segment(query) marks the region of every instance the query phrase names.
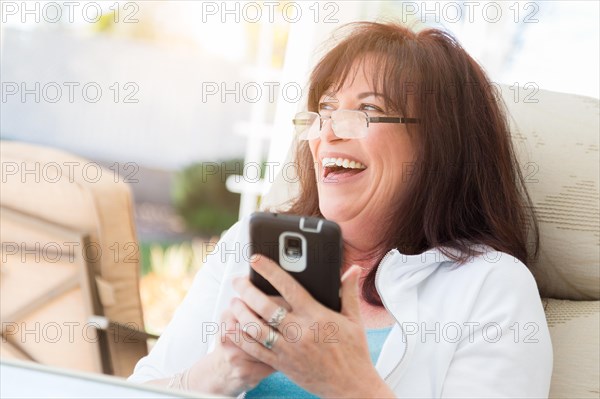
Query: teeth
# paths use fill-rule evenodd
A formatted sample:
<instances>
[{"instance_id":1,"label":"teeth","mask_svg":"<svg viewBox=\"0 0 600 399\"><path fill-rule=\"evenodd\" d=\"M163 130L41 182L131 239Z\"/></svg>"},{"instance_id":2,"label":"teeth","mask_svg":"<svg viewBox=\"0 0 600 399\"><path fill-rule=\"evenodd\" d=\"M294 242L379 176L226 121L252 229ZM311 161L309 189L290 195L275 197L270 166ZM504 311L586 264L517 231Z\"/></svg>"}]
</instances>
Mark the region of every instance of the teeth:
<instances>
[{"instance_id":1,"label":"teeth","mask_svg":"<svg viewBox=\"0 0 600 399\"><path fill-rule=\"evenodd\" d=\"M322 162L323 167L335 166L336 159L334 158L324 158L323 157Z\"/></svg>"},{"instance_id":2,"label":"teeth","mask_svg":"<svg viewBox=\"0 0 600 399\"><path fill-rule=\"evenodd\" d=\"M339 166L350 169L366 169L366 166L359 162L352 160L341 158L322 158L322 166L325 167Z\"/></svg>"}]
</instances>

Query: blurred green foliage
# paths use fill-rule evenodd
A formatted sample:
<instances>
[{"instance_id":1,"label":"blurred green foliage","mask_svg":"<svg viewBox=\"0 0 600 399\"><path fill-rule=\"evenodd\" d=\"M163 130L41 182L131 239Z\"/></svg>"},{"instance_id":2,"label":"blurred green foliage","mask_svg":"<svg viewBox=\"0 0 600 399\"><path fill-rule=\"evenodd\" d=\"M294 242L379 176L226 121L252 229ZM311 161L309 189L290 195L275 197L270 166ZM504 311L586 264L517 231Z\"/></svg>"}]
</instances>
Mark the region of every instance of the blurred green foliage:
<instances>
[{"instance_id":1,"label":"blurred green foliage","mask_svg":"<svg viewBox=\"0 0 600 399\"><path fill-rule=\"evenodd\" d=\"M238 159L221 162L208 162L191 164L176 175L172 189L172 196L174 205L178 213L184 220L188 229L199 234L208 236L219 235L237 221L238 217L240 201L240 194L228 192L225 181L229 175L241 175L243 170L243 161Z\"/></svg>"},{"instance_id":2,"label":"blurred green foliage","mask_svg":"<svg viewBox=\"0 0 600 399\"><path fill-rule=\"evenodd\" d=\"M164 250L175 244L171 242L148 242L140 241L139 246L140 253L141 275L144 276L152 271L151 252L151 248L155 246L160 246Z\"/></svg>"}]
</instances>

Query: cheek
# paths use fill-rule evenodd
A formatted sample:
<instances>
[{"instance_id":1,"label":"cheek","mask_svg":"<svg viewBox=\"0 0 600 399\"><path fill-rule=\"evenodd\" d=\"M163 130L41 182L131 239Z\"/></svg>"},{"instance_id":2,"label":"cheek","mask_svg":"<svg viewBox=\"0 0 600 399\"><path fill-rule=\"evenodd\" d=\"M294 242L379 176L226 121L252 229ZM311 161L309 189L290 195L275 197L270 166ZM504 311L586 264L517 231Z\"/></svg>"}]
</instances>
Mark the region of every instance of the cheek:
<instances>
[{"instance_id":1,"label":"cheek","mask_svg":"<svg viewBox=\"0 0 600 399\"><path fill-rule=\"evenodd\" d=\"M404 127L400 130L391 131L386 135L381 135L378 144L381 148L384 148L391 152L394 157L394 163L402 163L411 162L414 160L415 152L412 140Z\"/></svg>"},{"instance_id":2,"label":"cheek","mask_svg":"<svg viewBox=\"0 0 600 399\"><path fill-rule=\"evenodd\" d=\"M308 143L312 158L313 165L315 168L315 173L317 177L318 178L320 171L319 172L320 166L320 162L318 162L318 149L320 141L320 139L316 139L314 140L310 140Z\"/></svg>"},{"instance_id":3,"label":"cheek","mask_svg":"<svg viewBox=\"0 0 600 399\"><path fill-rule=\"evenodd\" d=\"M388 188L387 192L392 191L399 195L406 180L404 177L406 173L410 172L415 159L415 153L411 141L405 132L397 132L379 136L376 143L371 146L371 158L377 160L380 171L383 184Z\"/></svg>"},{"instance_id":4,"label":"cheek","mask_svg":"<svg viewBox=\"0 0 600 399\"><path fill-rule=\"evenodd\" d=\"M369 158L387 169L391 169L391 167L402 162L406 155L407 150L405 140L401 137L401 133L394 131L386 130L377 132L379 134L373 134L368 137L364 147L369 154Z\"/></svg>"},{"instance_id":5,"label":"cheek","mask_svg":"<svg viewBox=\"0 0 600 399\"><path fill-rule=\"evenodd\" d=\"M313 162L316 162L317 158L318 147L320 142L320 139L316 139L308 141L309 148L312 156Z\"/></svg>"},{"instance_id":6,"label":"cheek","mask_svg":"<svg viewBox=\"0 0 600 399\"><path fill-rule=\"evenodd\" d=\"M390 165L393 165L392 169L397 173L399 173L411 168L414 164L415 155L412 147L408 145L408 143L403 142L392 148L393 154L391 154Z\"/></svg>"}]
</instances>

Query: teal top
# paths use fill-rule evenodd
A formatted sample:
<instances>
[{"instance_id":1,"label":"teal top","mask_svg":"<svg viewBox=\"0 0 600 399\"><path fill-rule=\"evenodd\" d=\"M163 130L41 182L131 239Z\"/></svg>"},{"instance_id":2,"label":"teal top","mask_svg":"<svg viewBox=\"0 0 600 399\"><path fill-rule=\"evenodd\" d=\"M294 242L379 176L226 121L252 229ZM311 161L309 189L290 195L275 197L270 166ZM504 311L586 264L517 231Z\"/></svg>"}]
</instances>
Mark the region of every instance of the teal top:
<instances>
[{"instance_id":1,"label":"teal top","mask_svg":"<svg viewBox=\"0 0 600 399\"><path fill-rule=\"evenodd\" d=\"M245 398L318 398L300 387L290 380L282 372L275 372L264 379L253 389L247 392ZM369 350L372 361L375 365L380 354L383 344L387 337L392 327L388 327L380 329L366 329Z\"/></svg>"}]
</instances>

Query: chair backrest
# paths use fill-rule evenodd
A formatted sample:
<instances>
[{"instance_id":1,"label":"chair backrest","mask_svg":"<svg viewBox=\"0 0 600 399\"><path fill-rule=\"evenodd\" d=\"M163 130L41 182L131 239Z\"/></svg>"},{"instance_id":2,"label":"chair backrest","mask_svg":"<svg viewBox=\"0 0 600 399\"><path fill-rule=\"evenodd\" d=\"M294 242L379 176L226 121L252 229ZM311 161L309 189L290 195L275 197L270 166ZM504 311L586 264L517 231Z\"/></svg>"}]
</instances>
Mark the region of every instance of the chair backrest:
<instances>
[{"instance_id":1,"label":"chair backrest","mask_svg":"<svg viewBox=\"0 0 600 399\"><path fill-rule=\"evenodd\" d=\"M523 174L537 214L540 228L540 257L530 268L535 276L542 296L561 299L586 300L600 300L600 279L599 150L599 117L600 111L599 100L581 96L540 90L523 97L523 91L516 102L515 91L502 85L503 97L509 111L513 140L519 156Z\"/></svg>"},{"instance_id":2,"label":"chair backrest","mask_svg":"<svg viewBox=\"0 0 600 399\"><path fill-rule=\"evenodd\" d=\"M123 376L129 376L138 359L147 353L147 341L137 338L131 339L127 331L111 328L104 332L92 316L103 316L109 320L143 331L143 320L139 289L139 254L133 221L130 189L112 170L102 168L97 164L58 150L16 142L1 141L2 187L0 194L1 217L0 240L2 244L1 274L2 356L33 360L46 364Z\"/></svg>"}]
</instances>

